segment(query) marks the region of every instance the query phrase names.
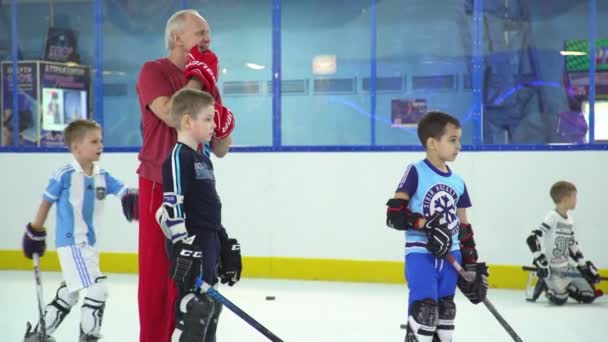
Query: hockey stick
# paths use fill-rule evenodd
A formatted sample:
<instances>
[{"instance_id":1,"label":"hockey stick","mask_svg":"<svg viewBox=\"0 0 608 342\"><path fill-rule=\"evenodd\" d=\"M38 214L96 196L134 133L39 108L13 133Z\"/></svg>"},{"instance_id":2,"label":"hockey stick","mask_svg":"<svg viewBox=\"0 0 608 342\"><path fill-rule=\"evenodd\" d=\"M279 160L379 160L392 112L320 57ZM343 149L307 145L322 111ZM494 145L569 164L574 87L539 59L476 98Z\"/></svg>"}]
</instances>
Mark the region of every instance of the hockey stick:
<instances>
[{"instance_id":1,"label":"hockey stick","mask_svg":"<svg viewBox=\"0 0 608 342\"><path fill-rule=\"evenodd\" d=\"M494 316L511 337L514 341L519 342L524 342L515 331L501 315L487 297L483 301L484 304L488 309ZM472 283L474 280L469 273L466 272L454 257L449 253L446 258L452 265L456 270L467 282Z\"/></svg>"},{"instance_id":2,"label":"hockey stick","mask_svg":"<svg viewBox=\"0 0 608 342\"><path fill-rule=\"evenodd\" d=\"M215 300L225 306L242 319L266 337L273 342L283 342L283 340L278 337L268 329L245 312L236 305L221 294L216 290L198 278L196 286L200 288L204 292L205 292Z\"/></svg>"},{"instance_id":3,"label":"hockey stick","mask_svg":"<svg viewBox=\"0 0 608 342\"><path fill-rule=\"evenodd\" d=\"M537 268L533 266L522 266L522 269L526 271L536 272L537 270ZM577 278L582 278L582 275L578 274L572 274L568 273L568 275ZM599 279L602 281L608 281L608 277L604 276L600 276Z\"/></svg>"},{"instance_id":4,"label":"hockey stick","mask_svg":"<svg viewBox=\"0 0 608 342\"><path fill-rule=\"evenodd\" d=\"M40 262L40 258L38 253L33 253L33 258L34 272L36 287L38 305L39 317L39 322L41 338L41 342L47 342L46 324L44 318L44 301L42 284L41 279Z\"/></svg>"}]
</instances>

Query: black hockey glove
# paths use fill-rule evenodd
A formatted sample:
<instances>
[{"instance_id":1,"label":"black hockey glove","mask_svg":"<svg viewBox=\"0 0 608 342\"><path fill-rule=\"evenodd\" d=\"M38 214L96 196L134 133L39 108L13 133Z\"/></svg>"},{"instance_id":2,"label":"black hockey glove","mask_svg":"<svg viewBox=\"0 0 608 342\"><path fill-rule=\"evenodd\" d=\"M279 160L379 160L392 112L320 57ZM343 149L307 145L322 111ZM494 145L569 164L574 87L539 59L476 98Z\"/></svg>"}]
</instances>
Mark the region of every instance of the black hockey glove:
<instances>
[{"instance_id":1,"label":"black hockey glove","mask_svg":"<svg viewBox=\"0 0 608 342\"><path fill-rule=\"evenodd\" d=\"M138 220L139 216L138 207L138 189L134 188L126 190L122 197L121 201L123 213L126 219L130 222L134 220Z\"/></svg>"},{"instance_id":2,"label":"black hockey glove","mask_svg":"<svg viewBox=\"0 0 608 342\"><path fill-rule=\"evenodd\" d=\"M30 222L26 226L22 241L22 247L24 254L27 258L32 259L34 253L36 253L40 256L43 256L46 249L46 240L47 235L45 228L41 231L34 230Z\"/></svg>"},{"instance_id":3,"label":"black hockey glove","mask_svg":"<svg viewBox=\"0 0 608 342\"><path fill-rule=\"evenodd\" d=\"M194 286L196 279L201 274L202 260L202 251L199 246L193 243L194 239L194 235L179 241L171 246L171 259L170 276L180 288L187 290Z\"/></svg>"},{"instance_id":4,"label":"black hockey glove","mask_svg":"<svg viewBox=\"0 0 608 342\"><path fill-rule=\"evenodd\" d=\"M533 263L537 268L536 272L539 278L546 278L548 277L550 272L549 267L548 261L543 253L540 253L535 259L534 257Z\"/></svg>"},{"instance_id":5,"label":"black hockey glove","mask_svg":"<svg viewBox=\"0 0 608 342\"><path fill-rule=\"evenodd\" d=\"M444 215L440 212L436 212L433 216L426 221L424 228L428 238L428 241L426 247L430 252L438 258L443 258L450 250L452 246L452 238L450 232L446 223L440 223L440 219Z\"/></svg>"},{"instance_id":6,"label":"black hockey glove","mask_svg":"<svg viewBox=\"0 0 608 342\"><path fill-rule=\"evenodd\" d=\"M242 265L240 249L240 245L236 239L228 238L222 242L220 257L219 271L219 275L222 285L227 283L230 287L240 280Z\"/></svg>"},{"instance_id":7,"label":"black hockey glove","mask_svg":"<svg viewBox=\"0 0 608 342\"><path fill-rule=\"evenodd\" d=\"M594 285L598 284L600 281L600 276L598 271L591 261L586 261L586 263L582 265L577 266L578 269L583 277L589 284Z\"/></svg>"},{"instance_id":8,"label":"black hockey glove","mask_svg":"<svg viewBox=\"0 0 608 342\"><path fill-rule=\"evenodd\" d=\"M463 266L466 272L470 274L474 277L472 282L468 282L460 275L456 284L461 291L473 304L477 304L485 300L487 293L488 285L487 281L488 273L488 269L485 263L477 263L467 264Z\"/></svg>"},{"instance_id":9,"label":"black hockey glove","mask_svg":"<svg viewBox=\"0 0 608 342\"><path fill-rule=\"evenodd\" d=\"M398 230L406 230L410 227L417 228L421 219L424 217L417 213L413 213L408 206L409 201L404 199L390 198L386 204L387 205L386 220L386 225L391 228Z\"/></svg>"}]
</instances>

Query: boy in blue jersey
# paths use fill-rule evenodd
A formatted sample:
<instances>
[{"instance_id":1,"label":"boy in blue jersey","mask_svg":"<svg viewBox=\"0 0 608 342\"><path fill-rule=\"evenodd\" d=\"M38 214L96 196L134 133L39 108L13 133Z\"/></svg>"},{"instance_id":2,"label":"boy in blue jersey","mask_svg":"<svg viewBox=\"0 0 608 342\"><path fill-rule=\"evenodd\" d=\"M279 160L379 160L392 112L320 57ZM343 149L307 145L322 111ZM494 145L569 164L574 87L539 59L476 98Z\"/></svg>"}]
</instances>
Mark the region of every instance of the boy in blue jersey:
<instances>
[{"instance_id":1,"label":"boy in blue jersey","mask_svg":"<svg viewBox=\"0 0 608 342\"><path fill-rule=\"evenodd\" d=\"M170 277L175 281L179 292L175 307L176 321L176 329L172 338L181 342L206 342L215 341L217 325L222 306L197 287L197 279L201 278L208 285L215 286L219 280L232 286L239 280L242 268L241 262L240 247L236 239L229 239L221 221L221 202L216 190L213 166L208 156L198 151L199 144L211 141L214 135L215 126L214 119L214 99L210 94L199 90L185 88L175 93L172 99L171 118L177 131L177 142L162 166L163 202L156 214L156 219L168 240L170 260Z\"/></svg>"},{"instance_id":2,"label":"boy in blue jersey","mask_svg":"<svg viewBox=\"0 0 608 342\"><path fill-rule=\"evenodd\" d=\"M418 124L418 136L426 152L426 159L411 164L407 167L393 198L387 201L387 225L395 229L405 231L405 275L409 289L409 295L406 342L446 342L452 340L456 310L454 301L455 289L457 285L468 299L475 304L485 300L487 288L487 268L484 263L477 263L477 253L471 226L467 220L466 211L472 205L463 179L454 173L446 164L455 160L460 150L461 126L457 119L445 113L439 112L429 112L423 116ZM468 284L444 258L449 253L455 257L467 271L475 273L475 281Z\"/></svg>"},{"instance_id":3,"label":"boy in blue jersey","mask_svg":"<svg viewBox=\"0 0 608 342\"><path fill-rule=\"evenodd\" d=\"M25 256L31 259L34 253L42 256L46 248L46 231L44 224L52 205L56 202L56 248L64 280L56 292L54 300L46 306L44 316L48 341L55 341L50 336L62 322L73 306L77 304L80 290L87 289L81 309L80 341L97 341L100 337L99 332L108 292L105 282L107 277L99 270L99 253L95 246L96 242L97 222L101 217L106 196L112 194L122 198L123 212L129 221L137 218L137 191L126 187L123 183L95 164L99 159L103 149L101 128L96 122L88 120L74 120L64 129L64 139L73 156L73 161L56 171L50 179L34 221L27 224L23 240L23 249ZM25 341L43 341L38 325L34 328L28 323Z\"/></svg>"}]
</instances>

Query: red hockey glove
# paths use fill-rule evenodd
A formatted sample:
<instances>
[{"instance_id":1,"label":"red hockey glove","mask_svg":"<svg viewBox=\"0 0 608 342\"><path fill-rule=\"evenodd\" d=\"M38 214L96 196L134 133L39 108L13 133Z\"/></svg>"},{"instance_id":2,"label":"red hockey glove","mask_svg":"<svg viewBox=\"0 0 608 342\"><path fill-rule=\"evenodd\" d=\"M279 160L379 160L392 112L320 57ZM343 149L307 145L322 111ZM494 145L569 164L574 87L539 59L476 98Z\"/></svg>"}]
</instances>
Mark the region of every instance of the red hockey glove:
<instances>
[{"instance_id":1,"label":"red hockey glove","mask_svg":"<svg viewBox=\"0 0 608 342\"><path fill-rule=\"evenodd\" d=\"M230 135L233 130L235 126L235 119L233 113L229 109L222 105L216 102L215 107L214 123L216 125L214 133L216 139L222 139Z\"/></svg>"},{"instance_id":2,"label":"red hockey glove","mask_svg":"<svg viewBox=\"0 0 608 342\"><path fill-rule=\"evenodd\" d=\"M187 80L192 79L190 78L195 77L203 84L203 90L210 92L215 88L218 76L218 57L209 49L202 51L201 52L196 44L191 50L186 59L186 66L184 72L184 74Z\"/></svg>"}]
</instances>

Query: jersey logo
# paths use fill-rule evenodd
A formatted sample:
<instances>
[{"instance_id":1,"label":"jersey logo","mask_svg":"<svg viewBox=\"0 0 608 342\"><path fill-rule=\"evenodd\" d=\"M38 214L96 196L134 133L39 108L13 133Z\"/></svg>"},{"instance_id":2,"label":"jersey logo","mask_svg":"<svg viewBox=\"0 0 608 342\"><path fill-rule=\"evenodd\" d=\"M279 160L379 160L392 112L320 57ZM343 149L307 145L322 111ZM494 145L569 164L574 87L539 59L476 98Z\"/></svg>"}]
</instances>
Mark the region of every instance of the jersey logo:
<instances>
[{"instance_id":1,"label":"jersey logo","mask_svg":"<svg viewBox=\"0 0 608 342\"><path fill-rule=\"evenodd\" d=\"M195 175L196 179L205 180L209 180L213 181L214 180L214 176L213 171L210 166L204 163L200 162L196 162L195 164L194 162Z\"/></svg>"},{"instance_id":2,"label":"jersey logo","mask_svg":"<svg viewBox=\"0 0 608 342\"><path fill-rule=\"evenodd\" d=\"M104 187L96 187L96 197L98 200L102 200L105 199L106 195L106 188Z\"/></svg>"},{"instance_id":3,"label":"jersey logo","mask_svg":"<svg viewBox=\"0 0 608 342\"><path fill-rule=\"evenodd\" d=\"M181 256L197 258L201 258L202 256L202 252L200 251L195 251L184 249L182 249L180 253Z\"/></svg>"},{"instance_id":4,"label":"jersey logo","mask_svg":"<svg viewBox=\"0 0 608 342\"><path fill-rule=\"evenodd\" d=\"M456 208L457 194L455 190L449 186L444 184L436 184L427 191L423 200L423 212L425 217L429 217L438 212L443 212L443 217L441 221L447 223L449 229L453 236L458 234L458 219L456 213Z\"/></svg>"}]
</instances>

